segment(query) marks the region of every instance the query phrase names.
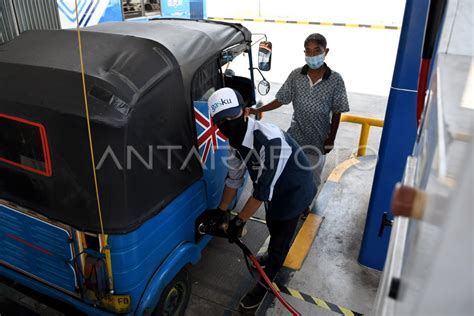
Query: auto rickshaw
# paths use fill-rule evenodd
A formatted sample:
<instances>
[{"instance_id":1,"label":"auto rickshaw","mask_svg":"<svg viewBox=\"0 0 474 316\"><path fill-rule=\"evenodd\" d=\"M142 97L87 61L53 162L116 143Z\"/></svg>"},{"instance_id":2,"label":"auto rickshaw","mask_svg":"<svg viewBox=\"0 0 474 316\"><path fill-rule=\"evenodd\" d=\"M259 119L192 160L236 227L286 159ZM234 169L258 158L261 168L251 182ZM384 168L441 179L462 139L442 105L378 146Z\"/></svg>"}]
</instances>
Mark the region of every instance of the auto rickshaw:
<instances>
[{"instance_id":1,"label":"auto rickshaw","mask_svg":"<svg viewBox=\"0 0 474 316\"><path fill-rule=\"evenodd\" d=\"M0 276L21 284L51 298L64 302L89 315L122 314L181 315L188 304L191 286L186 266L199 262L202 250L211 238L196 233L196 219L205 209L217 207L227 170L224 162L226 141L209 117L206 99L216 90L225 86L239 90L248 106L255 104L255 96L250 31L239 24L205 21L162 19L143 23L122 22L102 24L83 29L80 34L83 51L85 90L81 88L81 67L77 33L72 30L26 32L0 48ZM248 53L249 78L224 73L224 66L243 53ZM86 116L90 118L91 139L87 137ZM88 113L84 111L84 90L88 101ZM95 167L91 167L91 156Z\"/></svg>"}]
</instances>

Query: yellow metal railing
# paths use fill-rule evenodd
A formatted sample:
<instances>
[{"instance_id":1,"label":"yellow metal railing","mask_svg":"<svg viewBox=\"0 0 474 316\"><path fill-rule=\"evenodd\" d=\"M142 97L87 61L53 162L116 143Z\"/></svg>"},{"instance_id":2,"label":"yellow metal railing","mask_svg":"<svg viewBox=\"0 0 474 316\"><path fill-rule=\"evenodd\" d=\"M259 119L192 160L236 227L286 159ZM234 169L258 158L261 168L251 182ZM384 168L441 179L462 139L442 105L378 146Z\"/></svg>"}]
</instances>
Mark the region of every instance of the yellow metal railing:
<instances>
[{"instance_id":1,"label":"yellow metal railing","mask_svg":"<svg viewBox=\"0 0 474 316\"><path fill-rule=\"evenodd\" d=\"M367 147L369 134L371 126L382 127L384 126L384 120L380 119L377 119L349 114L342 114L341 117L340 122L345 122L357 124L361 124L361 129L359 141L359 145L357 155L358 157L365 156Z\"/></svg>"}]
</instances>

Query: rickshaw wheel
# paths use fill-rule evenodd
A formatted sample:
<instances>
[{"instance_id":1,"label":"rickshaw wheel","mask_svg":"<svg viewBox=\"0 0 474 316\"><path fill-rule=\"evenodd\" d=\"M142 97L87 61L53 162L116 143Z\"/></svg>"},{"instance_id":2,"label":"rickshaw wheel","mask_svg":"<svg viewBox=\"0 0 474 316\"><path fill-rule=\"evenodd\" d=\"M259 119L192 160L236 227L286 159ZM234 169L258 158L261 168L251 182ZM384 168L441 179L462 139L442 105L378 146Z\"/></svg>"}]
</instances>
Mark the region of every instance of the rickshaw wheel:
<instances>
[{"instance_id":1,"label":"rickshaw wheel","mask_svg":"<svg viewBox=\"0 0 474 316\"><path fill-rule=\"evenodd\" d=\"M165 288L162 293L158 305L152 315L155 316L183 316L187 306L190 298L191 290L191 283L189 277L189 273L186 269L182 269L175 277Z\"/></svg>"}]
</instances>

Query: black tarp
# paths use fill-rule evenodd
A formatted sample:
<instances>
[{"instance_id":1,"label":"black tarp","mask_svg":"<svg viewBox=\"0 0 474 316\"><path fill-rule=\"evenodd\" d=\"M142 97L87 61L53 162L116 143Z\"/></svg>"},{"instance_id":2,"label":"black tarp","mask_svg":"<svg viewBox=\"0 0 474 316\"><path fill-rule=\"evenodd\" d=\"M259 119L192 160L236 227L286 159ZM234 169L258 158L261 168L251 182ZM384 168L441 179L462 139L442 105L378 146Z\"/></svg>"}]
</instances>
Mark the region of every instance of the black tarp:
<instances>
[{"instance_id":1,"label":"black tarp","mask_svg":"<svg viewBox=\"0 0 474 316\"><path fill-rule=\"evenodd\" d=\"M185 168L180 168L196 141L190 84L197 69L225 49L237 44L250 41L250 32L241 26L200 21L164 20L145 23L109 23L87 28L81 33L82 39L91 125L96 165L106 158L97 171L103 214L103 220L106 233L120 233L132 230L159 211L186 188L202 176L202 169L195 156ZM28 171L0 161L0 197L82 230L98 232L99 226L82 90L77 34L70 30L54 31L34 31L24 33L14 40L0 47L0 114L41 124L45 128L51 159L52 175L48 176ZM11 128L1 130L12 134L13 139L27 138L17 124L10 124ZM37 139L23 139L25 143L31 142L37 152ZM182 146L171 150L171 160L165 146ZM0 144L0 159L5 150L6 144ZM10 139L8 135L2 135L0 139Z\"/></svg>"}]
</instances>

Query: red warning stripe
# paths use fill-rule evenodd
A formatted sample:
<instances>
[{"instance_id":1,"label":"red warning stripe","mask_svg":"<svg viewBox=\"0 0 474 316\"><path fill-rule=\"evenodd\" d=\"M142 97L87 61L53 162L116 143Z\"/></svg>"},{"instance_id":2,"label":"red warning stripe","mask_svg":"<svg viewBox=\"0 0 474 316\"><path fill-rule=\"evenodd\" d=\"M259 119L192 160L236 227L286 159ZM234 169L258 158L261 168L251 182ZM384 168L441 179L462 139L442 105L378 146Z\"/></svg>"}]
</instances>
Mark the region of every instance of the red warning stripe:
<instances>
[{"instance_id":1,"label":"red warning stripe","mask_svg":"<svg viewBox=\"0 0 474 316\"><path fill-rule=\"evenodd\" d=\"M50 256L54 256L54 254L47 250L32 244L27 241L20 238L19 237L12 234L7 233L6 236L10 238L28 246L44 253Z\"/></svg>"}]
</instances>

